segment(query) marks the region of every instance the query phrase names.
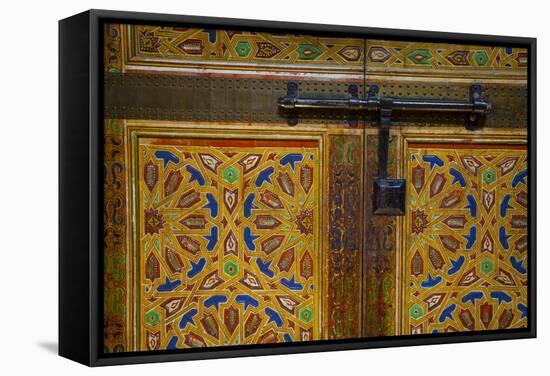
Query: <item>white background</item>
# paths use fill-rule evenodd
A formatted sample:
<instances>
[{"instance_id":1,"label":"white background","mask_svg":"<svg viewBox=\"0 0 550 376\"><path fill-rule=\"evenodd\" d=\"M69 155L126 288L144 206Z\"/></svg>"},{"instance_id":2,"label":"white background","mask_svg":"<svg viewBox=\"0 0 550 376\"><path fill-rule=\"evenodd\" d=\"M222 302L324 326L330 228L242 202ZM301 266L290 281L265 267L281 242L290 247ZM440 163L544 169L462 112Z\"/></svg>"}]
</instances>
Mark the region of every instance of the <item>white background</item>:
<instances>
[{"instance_id":1,"label":"white background","mask_svg":"<svg viewBox=\"0 0 550 376\"><path fill-rule=\"evenodd\" d=\"M474 375L484 373L494 375L547 374L550 354L548 316L549 261L546 213L550 210L548 195L550 180L547 167L550 163L549 126L546 115L549 64L548 60L549 14L544 1L474 1L464 0L449 2L428 0L418 1L379 0L355 2L336 0L310 2L271 0L248 2L235 0L155 1L134 0L124 1L76 1L68 2L5 0L1 5L0 70L0 255L0 370L1 375L35 374L76 375L84 374L133 375L151 374L208 375L212 374L237 375L355 374ZM309 354L127 366L90 369L57 356L57 204L58 128L57 105L57 20L88 9L96 8L213 16L428 30L538 37L538 193L538 301L539 339Z\"/></svg>"}]
</instances>

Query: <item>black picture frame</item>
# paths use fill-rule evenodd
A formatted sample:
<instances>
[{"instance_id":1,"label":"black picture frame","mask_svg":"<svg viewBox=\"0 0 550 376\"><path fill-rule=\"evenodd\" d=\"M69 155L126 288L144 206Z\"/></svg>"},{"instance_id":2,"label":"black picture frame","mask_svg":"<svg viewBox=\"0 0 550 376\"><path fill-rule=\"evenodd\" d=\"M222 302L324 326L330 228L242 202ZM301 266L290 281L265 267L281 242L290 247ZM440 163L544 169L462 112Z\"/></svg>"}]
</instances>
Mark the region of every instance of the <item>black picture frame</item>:
<instances>
[{"instance_id":1,"label":"black picture frame","mask_svg":"<svg viewBox=\"0 0 550 376\"><path fill-rule=\"evenodd\" d=\"M283 22L99 10L90 10L59 21L59 355L92 366L265 355L359 349L527 338L536 338L536 104L536 38L434 32ZM221 28L243 28L270 31L287 31L387 39L490 45L527 48L529 53L528 74L528 161L530 170L528 184L529 213L528 222L529 247L528 252L528 328L522 329L368 338L348 340L324 340L300 343L236 346L215 348L103 354L102 240L102 126L102 84L103 80L102 57L102 25L106 22L165 24L185 24L191 26Z\"/></svg>"}]
</instances>

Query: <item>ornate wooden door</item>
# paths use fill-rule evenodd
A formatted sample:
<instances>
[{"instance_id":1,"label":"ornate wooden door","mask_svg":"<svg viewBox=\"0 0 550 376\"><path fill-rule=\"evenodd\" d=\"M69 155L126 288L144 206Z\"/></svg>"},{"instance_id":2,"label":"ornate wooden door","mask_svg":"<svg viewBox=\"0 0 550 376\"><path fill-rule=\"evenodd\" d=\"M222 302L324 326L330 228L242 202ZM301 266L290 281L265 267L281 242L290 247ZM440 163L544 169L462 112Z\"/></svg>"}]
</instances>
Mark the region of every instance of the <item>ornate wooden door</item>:
<instances>
[{"instance_id":1,"label":"ornate wooden door","mask_svg":"<svg viewBox=\"0 0 550 376\"><path fill-rule=\"evenodd\" d=\"M286 342L521 327L526 326L527 298L527 259L526 52L520 49L386 41L339 37L142 25L106 24L104 32L104 208L104 328L106 352L154 350L210 346ZM279 109L276 101L287 93L287 81L297 81L301 94L322 98L347 96L349 85L356 85L358 98L366 97L369 86L377 84L382 95L467 100L470 84L482 84L485 96L496 105L481 130L465 130L463 116L441 113L394 115L390 132L388 175L406 179L405 216L381 216L373 214L373 185L378 172L379 128L370 116L361 114L352 127L348 114L320 110L299 112L297 125L289 126L289 114Z\"/></svg>"}]
</instances>

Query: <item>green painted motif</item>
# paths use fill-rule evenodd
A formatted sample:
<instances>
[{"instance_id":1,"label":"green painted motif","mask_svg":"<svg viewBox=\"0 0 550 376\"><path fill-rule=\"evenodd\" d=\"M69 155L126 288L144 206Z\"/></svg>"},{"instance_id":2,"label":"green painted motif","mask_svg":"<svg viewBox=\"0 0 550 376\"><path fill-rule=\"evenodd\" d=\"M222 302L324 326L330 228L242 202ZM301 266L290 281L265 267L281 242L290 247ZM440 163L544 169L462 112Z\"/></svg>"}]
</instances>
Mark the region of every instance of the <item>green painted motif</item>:
<instances>
[{"instance_id":1,"label":"green painted motif","mask_svg":"<svg viewBox=\"0 0 550 376\"><path fill-rule=\"evenodd\" d=\"M224 269L225 274L226 274L231 277L235 276L238 273L239 267L237 263L233 261L227 261L224 265L223 269Z\"/></svg>"},{"instance_id":2,"label":"green painted motif","mask_svg":"<svg viewBox=\"0 0 550 376\"><path fill-rule=\"evenodd\" d=\"M489 59L487 53L484 51L477 51L473 54L474 60L478 66L484 66L488 64Z\"/></svg>"},{"instance_id":3,"label":"green painted motif","mask_svg":"<svg viewBox=\"0 0 550 376\"><path fill-rule=\"evenodd\" d=\"M351 139L346 139L339 137L335 141L335 150L333 158L337 162L346 164L350 165L354 165L356 161L354 157L354 152L356 148L357 143L355 138Z\"/></svg>"},{"instance_id":4,"label":"green painted motif","mask_svg":"<svg viewBox=\"0 0 550 376\"><path fill-rule=\"evenodd\" d=\"M246 41L241 41L236 44L235 49L237 53L240 57L247 57L249 54L251 50L251 48L250 44Z\"/></svg>"},{"instance_id":5,"label":"green painted motif","mask_svg":"<svg viewBox=\"0 0 550 376\"><path fill-rule=\"evenodd\" d=\"M494 264L492 260L488 259L484 259L480 264L480 270L483 274L487 275L491 273L494 269Z\"/></svg>"},{"instance_id":6,"label":"green painted motif","mask_svg":"<svg viewBox=\"0 0 550 376\"><path fill-rule=\"evenodd\" d=\"M123 121L122 121L118 119L106 119L104 123L105 127L105 133L108 134L113 134L122 135L123 133Z\"/></svg>"},{"instance_id":7,"label":"green painted motif","mask_svg":"<svg viewBox=\"0 0 550 376\"><path fill-rule=\"evenodd\" d=\"M497 179L497 175L495 171L491 168L489 168L482 174L482 178L485 183L490 185L491 184Z\"/></svg>"},{"instance_id":8,"label":"green painted motif","mask_svg":"<svg viewBox=\"0 0 550 376\"><path fill-rule=\"evenodd\" d=\"M308 323L312 321L313 319L313 310L310 308L312 307L303 307L299 312L299 316L300 320L306 323Z\"/></svg>"},{"instance_id":9,"label":"green painted motif","mask_svg":"<svg viewBox=\"0 0 550 376\"><path fill-rule=\"evenodd\" d=\"M321 55L321 51L316 47L310 44L300 44L297 50L299 56L298 57L299 60L313 60L317 58L317 57Z\"/></svg>"},{"instance_id":10,"label":"green painted motif","mask_svg":"<svg viewBox=\"0 0 550 376\"><path fill-rule=\"evenodd\" d=\"M118 288L106 289L104 296L104 310L105 314L116 315L124 315L126 311L126 306L120 302L124 302L124 298L125 294L124 289L116 287Z\"/></svg>"},{"instance_id":11,"label":"green painted motif","mask_svg":"<svg viewBox=\"0 0 550 376\"><path fill-rule=\"evenodd\" d=\"M158 325L160 322L160 314L157 312L153 310L150 311L145 314L145 320L147 324L154 326Z\"/></svg>"},{"instance_id":12,"label":"green painted motif","mask_svg":"<svg viewBox=\"0 0 550 376\"><path fill-rule=\"evenodd\" d=\"M408 59L415 64L419 64L421 65L426 64L430 64L433 58L430 51L426 49L415 49L408 54L406 55L407 59Z\"/></svg>"},{"instance_id":13,"label":"green painted motif","mask_svg":"<svg viewBox=\"0 0 550 376\"><path fill-rule=\"evenodd\" d=\"M239 176L238 171L232 166L230 166L223 170L223 179L231 184L238 180Z\"/></svg>"},{"instance_id":14,"label":"green painted motif","mask_svg":"<svg viewBox=\"0 0 550 376\"><path fill-rule=\"evenodd\" d=\"M414 304L410 309L410 316L415 319L419 319L420 318L424 315L424 311L423 307L417 304Z\"/></svg>"}]
</instances>

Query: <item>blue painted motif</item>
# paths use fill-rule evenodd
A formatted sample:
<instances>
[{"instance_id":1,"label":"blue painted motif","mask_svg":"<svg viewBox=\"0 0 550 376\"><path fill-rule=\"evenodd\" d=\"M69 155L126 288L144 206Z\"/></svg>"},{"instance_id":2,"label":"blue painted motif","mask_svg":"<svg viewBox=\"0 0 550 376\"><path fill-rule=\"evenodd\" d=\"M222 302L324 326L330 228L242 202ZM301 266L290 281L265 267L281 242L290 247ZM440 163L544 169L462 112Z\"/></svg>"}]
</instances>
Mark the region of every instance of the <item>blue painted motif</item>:
<instances>
[{"instance_id":1,"label":"blue painted motif","mask_svg":"<svg viewBox=\"0 0 550 376\"><path fill-rule=\"evenodd\" d=\"M508 209L512 209L512 207L509 203L511 196L512 195L508 194L506 195L505 195L501 203L500 208L500 214L501 218L504 218Z\"/></svg>"},{"instance_id":2,"label":"blue painted motif","mask_svg":"<svg viewBox=\"0 0 550 376\"><path fill-rule=\"evenodd\" d=\"M452 304L443 310L439 318L439 322L442 323L447 319L453 320L453 312L454 312L456 308L456 304Z\"/></svg>"},{"instance_id":3,"label":"blue painted motif","mask_svg":"<svg viewBox=\"0 0 550 376\"><path fill-rule=\"evenodd\" d=\"M246 218L248 218L252 215L251 211L253 210L251 209L255 209L259 208L255 206L253 202L255 198L255 197L254 193L250 193L247 197L244 202L244 206L243 213Z\"/></svg>"},{"instance_id":4,"label":"blue painted motif","mask_svg":"<svg viewBox=\"0 0 550 376\"><path fill-rule=\"evenodd\" d=\"M442 281L442 277L441 276L437 276L434 278L430 275L432 274L428 274L428 279L424 281L421 282L421 287L426 288L431 288L435 286L441 282Z\"/></svg>"},{"instance_id":5,"label":"blue painted motif","mask_svg":"<svg viewBox=\"0 0 550 376\"><path fill-rule=\"evenodd\" d=\"M281 280L281 284L291 290L301 290L303 289L303 285L295 281L295 276L293 275L291 279L283 278Z\"/></svg>"},{"instance_id":6,"label":"blue painted motif","mask_svg":"<svg viewBox=\"0 0 550 376\"><path fill-rule=\"evenodd\" d=\"M471 249L475 243L477 239L477 230L475 226L471 226L470 229L469 235L463 235L463 236L467 241L466 245L466 249Z\"/></svg>"},{"instance_id":7,"label":"blue painted motif","mask_svg":"<svg viewBox=\"0 0 550 376\"><path fill-rule=\"evenodd\" d=\"M509 259L512 266L515 270L521 274L527 274L527 269L523 266L524 260L517 260L515 256L511 256Z\"/></svg>"},{"instance_id":8,"label":"blue painted motif","mask_svg":"<svg viewBox=\"0 0 550 376\"><path fill-rule=\"evenodd\" d=\"M216 218L218 214L218 203L213 194L209 193L208 192L206 196L208 203L202 207L205 208L210 209L210 215L211 217Z\"/></svg>"},{"instance_id":9,"label":"blue painted motif","mask_svg":"<svg viewBox=\"0 0 550 376\"><path fill-rule=\"evenodd\" d=\"M177 350L178 348L177 344L178 342L178 338L177 336L173 336L170 340L168 344L167 345L166 349L169 350Z\"/></svg>"},{"instance_id":10,"label":"blue painted motif","mask_svg":"<svg viewBox=\"0 0 550 376\"><path fill-rule=\"evenodd\" d=\"M164 160L163 161L163 166L166 167L168 163L173 162L171 163L177 164L179 163L179 159L177 156L170 152L166 151L156 151L154 154L156 158Z\"/></svg>"},{"instance_id":11,"label":"blue painted motif","mask_svg":"<svg viewBox=\"0 0 550 376\"><path fill-rule=\"evenodd\" d=\"M465 303L469 301L473 304L475 305L475 301L482 298L483 296L483 292L477 291L473 291L469 293L464 295L462 299L462 302Z\"/></svg>"},{"instance_id":12,"label":"blue painted motif","mask_svg":"<svg viewBox=\"0 0 550 376\"><path fill-rule=\"evenodd\" d=\"M191 279L192 278L193 278L201 272L204 268L206 264L206 259L204 258L200 258L198 262L196 263L192 260L190 260L191 269L187 272L187 277Z\"/></svg>"},{"instance_id":13,"label":"blue painted motif","mask_svg":"<svg viewBox=\"0 0 550 376\"><path fill-rule=\"evenodd\" d=\"M283 166L289 163L291 167L294 171L295 169L295 163L300 162L304 159L302 154L291 153L286 155L282 158L280 160L280 164Z\"/></svg>"},{"instance_id":14,"label":"blue painted motif","mask_svg":"<svg viewBox=\"0 0 550 376\"><path fill-rule=\"evenodd\" d=\"M191 179L190 177L189 183L192 183L193 181L197 181L200 186L204 186L205 184L205 180L200 171L189 165L188 166L187 164L186 169L191 175Z\"/></svg>"},{"instance_id":15,"label":"blue painted motif","mask_svg":"<svg viewBox=\"0 0 550 376\"><path fill-rule=\"evenodd\" d=\"M277 327L282 327L283 323L283 321L278 313L274 310L268 307L264 309L264 311L269 318L268 322L274 322Z\"/></svg>"},{"instance_id":16,"label":"blue painted motif","mask_svg":"<svg viewBox=\"0 0 550 376\"><path fill-rule=\"evenodd\" d=\"M224 303L227 301L227 297L223 295L213 295L204 301L204 306L207 308L214 306L218 311L220 303Z\"/></svg>"},{"instance_id":17,"label":"blue painted motif","mask_svg":"<svg viewBox=\"0 0 550 376\"><path fill-rule=\"evenodd\" d=\"M211 229L211 231L210 235L206 235L202 237L208 240L207 246L206 247L208 251L212 251L217 243L218 241L218 227L214 225Z\"/></svg>"},{"instance_id":18,"label":"blue painted motif","mask_svg":"<svg viewBox=\"0 0 550 376\"><path fill-rule=\"evenodd\" d=\"M438 157L435 155L424 155L422 158L423 161L429 163L430 169L431 171L435 165L436 166L440 167L444 166L444 162Z\"/></svg>"},{"instance_id":19,"label":"blue painted motif","mask_svg":"<svg viewBox=\"0 0 550 376\"><path fill-rule=\"evenodd\" d=\"M519 303L517 306L518 309L521 313L520 319L527 317L528 311L528 307L523 304Z\"/></svg>"},{"instance_id":20,"label":"blue painted motif","mask_svg":"<svg viewBox=\"0 0 550 376\"><path fill-rule=\"evenodd\" d=\"M246 245L249 250L254 251L255 251L256 247L254 243L254 240L260 237L257 235L252 235L251 229L249 227L245 227L244 232L244 240Z\"/></svg>"},{"instance_id":21,"label":"blue painted motif","mask_svg":"<svg viewBox=\"0 0 550 376\"><path fill-rule=\"evenodd\" d=\"M203 32L207 33L209 42L213 44L216 43L217 35L217 30L215 29L203 29Z\"/></svg>"},{"instance_id":22,"label":"blue painted motif","mask_svg":"<svg viewBox=\"0 0 550 376\"><path fill-rule=\"evenodd\" d=\"M512 181L512 188L514 188L521 183L525 184L523 185L527 185L526 183L527 173L527 169L526 169L516 174Z\"/></svg>"},{"instance_id":23,"label":"blue painted motif","mask_svg":"<svg viewBox=\"0 0 550 376\"><path fill-rule=\"evenodd\" d=\"M258 259L257 257L256 262L261 272L270 278L272 278L274 277L274 273L270 268L272 261L273 260L270 260L264 263L259 257Z\"/></svg>"},{"instance_id":24,"label":"blue painted motif","mask_svg":"<svg viewBox=\"0 0 550 376\"><path fill-rule=\"evenodd\" d=\"M457 260L450 260L452 265L451 268L449 268L447 273L450 275L457 273L462 267L464 263L465 259L465 257L464 256L460 256Z\"/></svg>"},{"instance_id":25,"label":"blue painted motif","mask_svg":"<svg viewBox=\"0 0 550 376\"><path fill-rule=\"evenodd\" d=\"M453 180L451 184L451 185L457 183L463 188L467 187L466 186L466 181L463 175L457 170L453 168L450 168L449 173L453 176Z\"/></svg>"},{"instance_id":26,"label":"blue painted motif","mask_svg":"<svg viewBox=\"0 0 550 376\"><path fill-rule=\"evenodd\" d=\"M509 245L508 240L509 239L511 235L508 235L506 234L506 230L504 226L501 226L499 229L499 240L503 248L507 250L509 249Z\"/></svg>"},{"instance_id":27,"label":"blue painted motif","mask_svg":"<svg viewBox=\"0 0 550 376\"><path fill-rule=\"evenodd\" d=\"M169 281L171 280L167 277L166 276L165 283L158 286L157 289L158 292L167 292L175 290L175 289L181 285L181 280L177 279L173 280L175 281Z\"/></svg>"},{"instance_id":28,"label":"blue painted motif","mask_svg":"<svg viewBox=\"0 0 550 376\"><path fill-rule=\"evenodd\" d=\"M464 207L470 210L470 214L474 219L477 215L477 203L473 195L469 194L467 196L468 205Z\"/></svg>"},{"instance_id":29,"label":"blue painted motif","mask_svg":"<svg viewBox=\"0 0 550 376\"><path fill-rule=\"evenodd\" d=\"M248 306L257 307L259 306L259 304L257 300L248 295L238 295L236 298L236 302L240 304L243 304L244 309L246 310Z\"/></svg>"},{"instance_id":30,"label":"blue painted motif","mask_svg":"<svg viewBox=\"0 0 550 376\"><path fill-rule=\"evenodd\" d=\"M502 291L494 291L490 293L491 298L496 299L498 300L498 304L501 304L502 302L503 301L507 303L511 302L513 300L512 299L509 295Z\"/></svg>"},{"instance_id":31,"label":"blue painted motif","mask_svg":"<svg viewBox=\"0 0 550 376\"><path fill-rule=\"evenodd\" d=\"M194 308L182 315L181 319L179 323L179 329L183 329L190 323L194 325L195 325L194 319L193 319L196 314L198 313L197 309Z\"/></svg>"},{"instance_id":32,"label":"blue painted motif","mask_svg":"<svg viewBox=\"0 0 550 376\"><path fill-rule=\"evenodd\" d=\"M255 182L256 187L260 188L263 184L265 182L272 184L271 177L270 177L273 173L274 172L274 168L273 167L269 167L259 173L257 178Z\"/></svg>"}]
</instances>

